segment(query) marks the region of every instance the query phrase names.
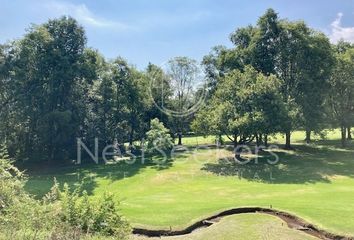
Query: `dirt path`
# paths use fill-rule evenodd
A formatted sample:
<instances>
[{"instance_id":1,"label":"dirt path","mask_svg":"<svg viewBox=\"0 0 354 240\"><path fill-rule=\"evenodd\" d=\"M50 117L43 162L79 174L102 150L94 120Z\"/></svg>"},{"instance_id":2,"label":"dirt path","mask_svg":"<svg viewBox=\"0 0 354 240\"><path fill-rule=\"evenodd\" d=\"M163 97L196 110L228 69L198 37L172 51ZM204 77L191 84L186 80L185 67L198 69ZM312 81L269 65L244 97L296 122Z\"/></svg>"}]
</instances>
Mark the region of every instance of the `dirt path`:
<instances>
[{"instance_id":1,"label":"dirt path","mask_svg":"<svg viewBox=\"0 0 354 240\"><path fill-rule=\"evenodd\" d=\"M133 228L133 234L142 235L148 237L175 236L189 234L198 229L208 227L219 221L223 217L232 215L236 214L251 213L262 213L272 215L278 217L287 223L288 227L292 229L295 229L324 240L354 240L354 237L344 236L333 234L324 230L320 229L313 225L298 217L285 212L279 211L272 209L256 207L249 207L245 208L236 208L224 211L212 216L197 222L186 228L181 230L152 230L140 228Z\"/></svg>"}]
</instances>

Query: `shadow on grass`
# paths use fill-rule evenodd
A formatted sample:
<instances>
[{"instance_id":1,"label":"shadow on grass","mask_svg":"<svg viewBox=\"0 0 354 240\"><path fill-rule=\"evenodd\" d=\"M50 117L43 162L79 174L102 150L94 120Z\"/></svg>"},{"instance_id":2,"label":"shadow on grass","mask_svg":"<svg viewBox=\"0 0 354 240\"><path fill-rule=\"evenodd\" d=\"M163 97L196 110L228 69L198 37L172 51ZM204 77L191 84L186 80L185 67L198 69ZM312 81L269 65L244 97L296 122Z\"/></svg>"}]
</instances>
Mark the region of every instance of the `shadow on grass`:
<instances>
[{"instance_id":1,"label":"shadow on grass","mask_svg":"<svg viewBox=\"0 0 354 240\"><path fill-rule=\"evenodd\" d=\"M284 184L294 184L315 183L319 182L330 183L332 178L338 176L344 176L354 178L354 146L344 149L332 147L339 145L338 141L321 141L318 146L312 145L297 145L296 150L292 153L280 150L272 151L279 156L279 161L275 164L270 164L269 161L274 161L275 157L268 152L259 153L258 161L255 157L247 163L243 164L236 163L233 158L220 158L217 163L207 163L201 169L218 175L227 176L233 176L251 181L258 181L267 183Z\"/></svg>"},{"instance_id":2,"label":"shadow on grass","mask_svg":"<svg viewBox=\"0 0 354 240\"><path fill-rule=\"evenodd\" d=\"M165 159L163 155L145 156L144 160L140 157L135 160L130 162L122 161L110 162L106 164L102 163L97 164L89 163L78 165L73 165L58 167L48 168L32 171L28 171L27 173L30 177L25 186L25 189L32 194L39 198L43 197L50 189L54 183L54 179L55 177L62 187L65 182L72 190L81 185L83 190L86 190L89 195L93 194L94 189L98 186L97 179L105 179L113 182L114 181L120 180L132 177L141 172L145 168L150 168L158 170L158 171L167 169L173 166L173 162L175 158L168 157ZM182 157L184 155L179 153L178 157Z\"/></svg>"}]
</instances>

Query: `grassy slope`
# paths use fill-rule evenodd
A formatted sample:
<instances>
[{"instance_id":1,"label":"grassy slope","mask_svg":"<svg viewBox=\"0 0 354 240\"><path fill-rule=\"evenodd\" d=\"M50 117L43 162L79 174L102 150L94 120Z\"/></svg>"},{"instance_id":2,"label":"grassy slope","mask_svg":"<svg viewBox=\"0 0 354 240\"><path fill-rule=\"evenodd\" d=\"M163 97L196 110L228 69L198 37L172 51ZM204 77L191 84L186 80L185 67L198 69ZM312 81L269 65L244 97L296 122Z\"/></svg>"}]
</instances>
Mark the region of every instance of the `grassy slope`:
<instances>
[{"instance_id":1,"label":"grassy slope","mask_svg":"<svg viewBox=\"0 0 354 240\"><path fill-rule=\"evenodd\" d=\"M38 175L32 175L26 187L34 194L43 194L51 187L53 175L61 182L66 182L74 184L86 176L85 187L89 193L96 197L106 191L116 193L123 202L121 206L123 212L134 226L146 226L152 228L178 228L186 226L201 218L208 216L223 209L242 206L255 206L272 207L293 213L325 229L338 233L354 235L354 168L354 147L347 149L342 149L332 146L337 143L338 132L330 134L327 141L321 141L315 146L296 145L297 151L279 151L280 163L274 166L270 166L265 163L266 157L260 159L260 165L251 164L236 167L242 169L243 175L241 179L237 174L235 165L231 165L227 162L217 160L222 157L231 156L231 153L224 150L201 150L194 154L183 154L173 161L165 164L144 164L136 163L132 165L122 164L91 166L72 168L57 170L55 175L42 173ZM294 133L294 139L299 142L303 137L303 133ZM275 179L270 180L270 172ZM272 141L283 141L279 138Z\"/></svg>"},{"instance_id":2,"label":"grassy slope","mask_svg":"<svg viewBox=\"0 0 354 240\"><path fill-rule=\"evenodd\" d=\"M230 239L247 240L251 239L254 240L280 239L303 240L311 240L318 239L297 230L289 229L286 223L279 219L273 216L262 214L243 214L239 215L229 216L223 219L219 222L205 229L201 229L185 236L165 237L161 238L162 239L171 240L186 240L190 239L197 240ZM156 239L161 239L157 238L133 237L134 240Z\"/></svg>"}]
</instances>

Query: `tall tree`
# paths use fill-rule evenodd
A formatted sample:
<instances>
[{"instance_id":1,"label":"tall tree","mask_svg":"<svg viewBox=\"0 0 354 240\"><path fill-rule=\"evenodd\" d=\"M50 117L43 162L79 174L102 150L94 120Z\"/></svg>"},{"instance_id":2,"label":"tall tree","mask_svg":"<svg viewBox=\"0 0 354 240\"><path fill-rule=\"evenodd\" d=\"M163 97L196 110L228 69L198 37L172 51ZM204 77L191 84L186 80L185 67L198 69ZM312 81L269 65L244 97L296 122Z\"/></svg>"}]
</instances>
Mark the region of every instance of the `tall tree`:
<instances>
[{"instance_id":1,"label":"tall tree","mask_svg":"<svg viewBox=\"0 0 354 240\"><path fill-rule=\"evenodd\" d=\"M171 115L171 119L174 123L175 134L177 132L178 140L178 145L182 145L182 135L186 130L189 124L190 120L191 114L193 114L193 109L196 105L198 100L198 95L195 93L199 90L195 87L199 83L200 85L200 70L198 66L196 61L185 57L176 57L168 62L167 66L166 73L169 79L172 92L170 99L170 103L172 108Z\"/></svg>"},{"instance_id":2,"label":"tall tree","mask_svg":"<svg viewBox=\"0 0 354 240\"><path fill-rule=\"evenodd\" d=\"M149 104L145 100L148 96L146 91L144 91L147 84L147 82L143 74L130 65L122 58L117 58L112 64L112 77L116 87L116 113L115 118L116 120L115 131L117 139L122 143L126 140L128 141L130 146L132 146L136 136L142 137L144 136L143 129L147 130L148 124L144 120L146 104Z\"/></svg>"},{"instance_id":3,"label":"tall tree","mask_svg":"<svg viewBox=\"0 0 354 240\"><path fill-rule=\"evenodd\" d=\"M67 158L75 149L75 138L80 128L82 119L77 103L78 98L82 98L82 88L89 77L84 70L86 37L83 29L75 20L69 17L63 17L59 19L51 20L44 24L30 28L25 37L18 42L18 49L13 71L17 98L16 107L21 110L18 114L22 127L19 140L23 143L23 154L32 158L45 158L49 160Z\"/></svg>"},{"instance_id":4,"label":"tall tree","mask_svg":"<svg viewBox=\"0 0 354 240\"><path fill-rule=\"evenodd\" d=\"M307 133L306 141L310 141L310 132L314 130L320 130L323 122L324 103L328 85L329 77L333 63L332 50L328 38L325 36L308 28L304 22L295 22L281 21L281 30L278 61L276 63L277 74L283 81L283 86L282 91L284 99L288 104L289 110L289 117L288 126L286 129L286 147L290 148L290 141L291 131L298 127L304 127Z\"/></svg>"},{"instance_id":5,"label":"tall tree","mask_svg":"<svg viewBox=\"0 0 354 240\"><path fill-rule=\"evenodd\" d=\"M291 133L294 129L302 127L307 130L307 140L310 140L310 135L311 131L320 131L323 126L324 101L328 87L328 81L333 61L331 47L327 37L307 27L305 23L301 22L292 22L285 20L279 19L277 13L272 9L268 9L264 15L260 17L256 25L237 29L231 36L231 40L236 47L232 49L225 49L217 54L206 56L208 70L213 73L225 73L229 72L233 69L238 69L242 71L245 65L251 65L258 71L266 75L275 74L282 82L281 92L287 108L288 118L284 120L285 122L283 131L286 136L286 147L291 148Z\"/></svg>"},{"instance_id":6,"label":"tall tree","mask_svg":"<svg viewBox=\"0 0 354 240\"><path fill-rule=\"evenodd\" d=\"M158 118L160 122L162 122L165 126L169 126L170 124L168 116L160 109L165 107L170 108L170 104L169 100L172 94L171 83L167 75L162 68L156 65L149 63L147 68L145 72L146 82L147 84L145 90L141 90L144 92L148 92L148 96L146 97L147 103L147 107L145 119L146 122L150 122L151 119ZM147 88L150 91L146 91Z\"/></svg>"},{"instance_id":7,"label":"tall tree","mask_svg":"<svg viewBox=\"0 0 354 240\"><path fill-rule=\"evenodd\" d=\"M341 137L342 147L346 146L347 131L349 127L354 121L354 54L354 48L344 49L339 47L344 44L340 44L337 48L335 68L331 76L330 85L331 83L331 91L329 97L329 102L331 109L332 115L336 122L337 127L339 125L341 129Z\"/></svg>"},{"instance_id":8,"label":"tall tree","mask_svg":"<svg viewBox=\"0 0 354 240\"><path fill-rule=\"evenodd\" d=\"M257 31L254 31L254 29L249 27L249 30L253 36L250 48L251 58L251 65L255 67L259 71L266 75L275 74L276 70L275 65L278 54L278 50L280 37L281 28L279 24L278 14L272 9L268 9L265 14L260 17L257 23Z\"/></svg>"},{"instance_id":9,"label":"tall tree","mask_svg":"<svg viewBox=\"0 0 354 240\"><path fill-rule=\"evenodd\" d=\"M334 63L333 51L328 39L324 34L313 31L310 31L309 36L307 36L307 42L305 48L306 49L304 58L305 60L304 65L302 68L302 78L298 85L298 89L297 103L301 106L302 124L306 132L306 141L308 144L311 140L311 131L319 132L324 128L325 118L325 101L328 94L331 90L329 82Z\"/></svg>"}]
</instances>

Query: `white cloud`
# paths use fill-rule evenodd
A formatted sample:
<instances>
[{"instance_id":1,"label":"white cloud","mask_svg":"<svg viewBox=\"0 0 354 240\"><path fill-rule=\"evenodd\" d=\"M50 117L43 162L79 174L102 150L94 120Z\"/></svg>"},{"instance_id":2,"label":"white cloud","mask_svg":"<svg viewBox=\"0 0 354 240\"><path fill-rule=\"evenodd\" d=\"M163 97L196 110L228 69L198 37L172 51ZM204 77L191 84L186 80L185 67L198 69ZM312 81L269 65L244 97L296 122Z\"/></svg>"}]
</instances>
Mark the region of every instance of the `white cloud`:
<instances>
[{"instance_id":1,"label":"white cloud","mask_svg":"<svg viewBox=\"0 0 354 240\"><path fill-rule=\"evenodd\" d=\"M85 4L76 4L65 2L54 1L50 1L45 4L46 10L56 15L67 15L71 16L77 20L84 25L93 27L102 28L109 28L117 30L123 30L132 29L132 27L126 24L121 22L108 20L104 18L97 16L89 10Z\"/></svg>"},{"instance_id":2,"label":"white cloud","mask_svg":"<svg viewBox=\"0 0 354 240\"><path fill-rule=\"evenodd\" d=\"M340 40L342 39L349 42L354 42L354 27L343 27L341 22L343 15L343 13L339 13L338 12L337 17L331 24L331 32L329 35L330 39L332 43L336 43Z\"/></svg>"}]
</instances>

